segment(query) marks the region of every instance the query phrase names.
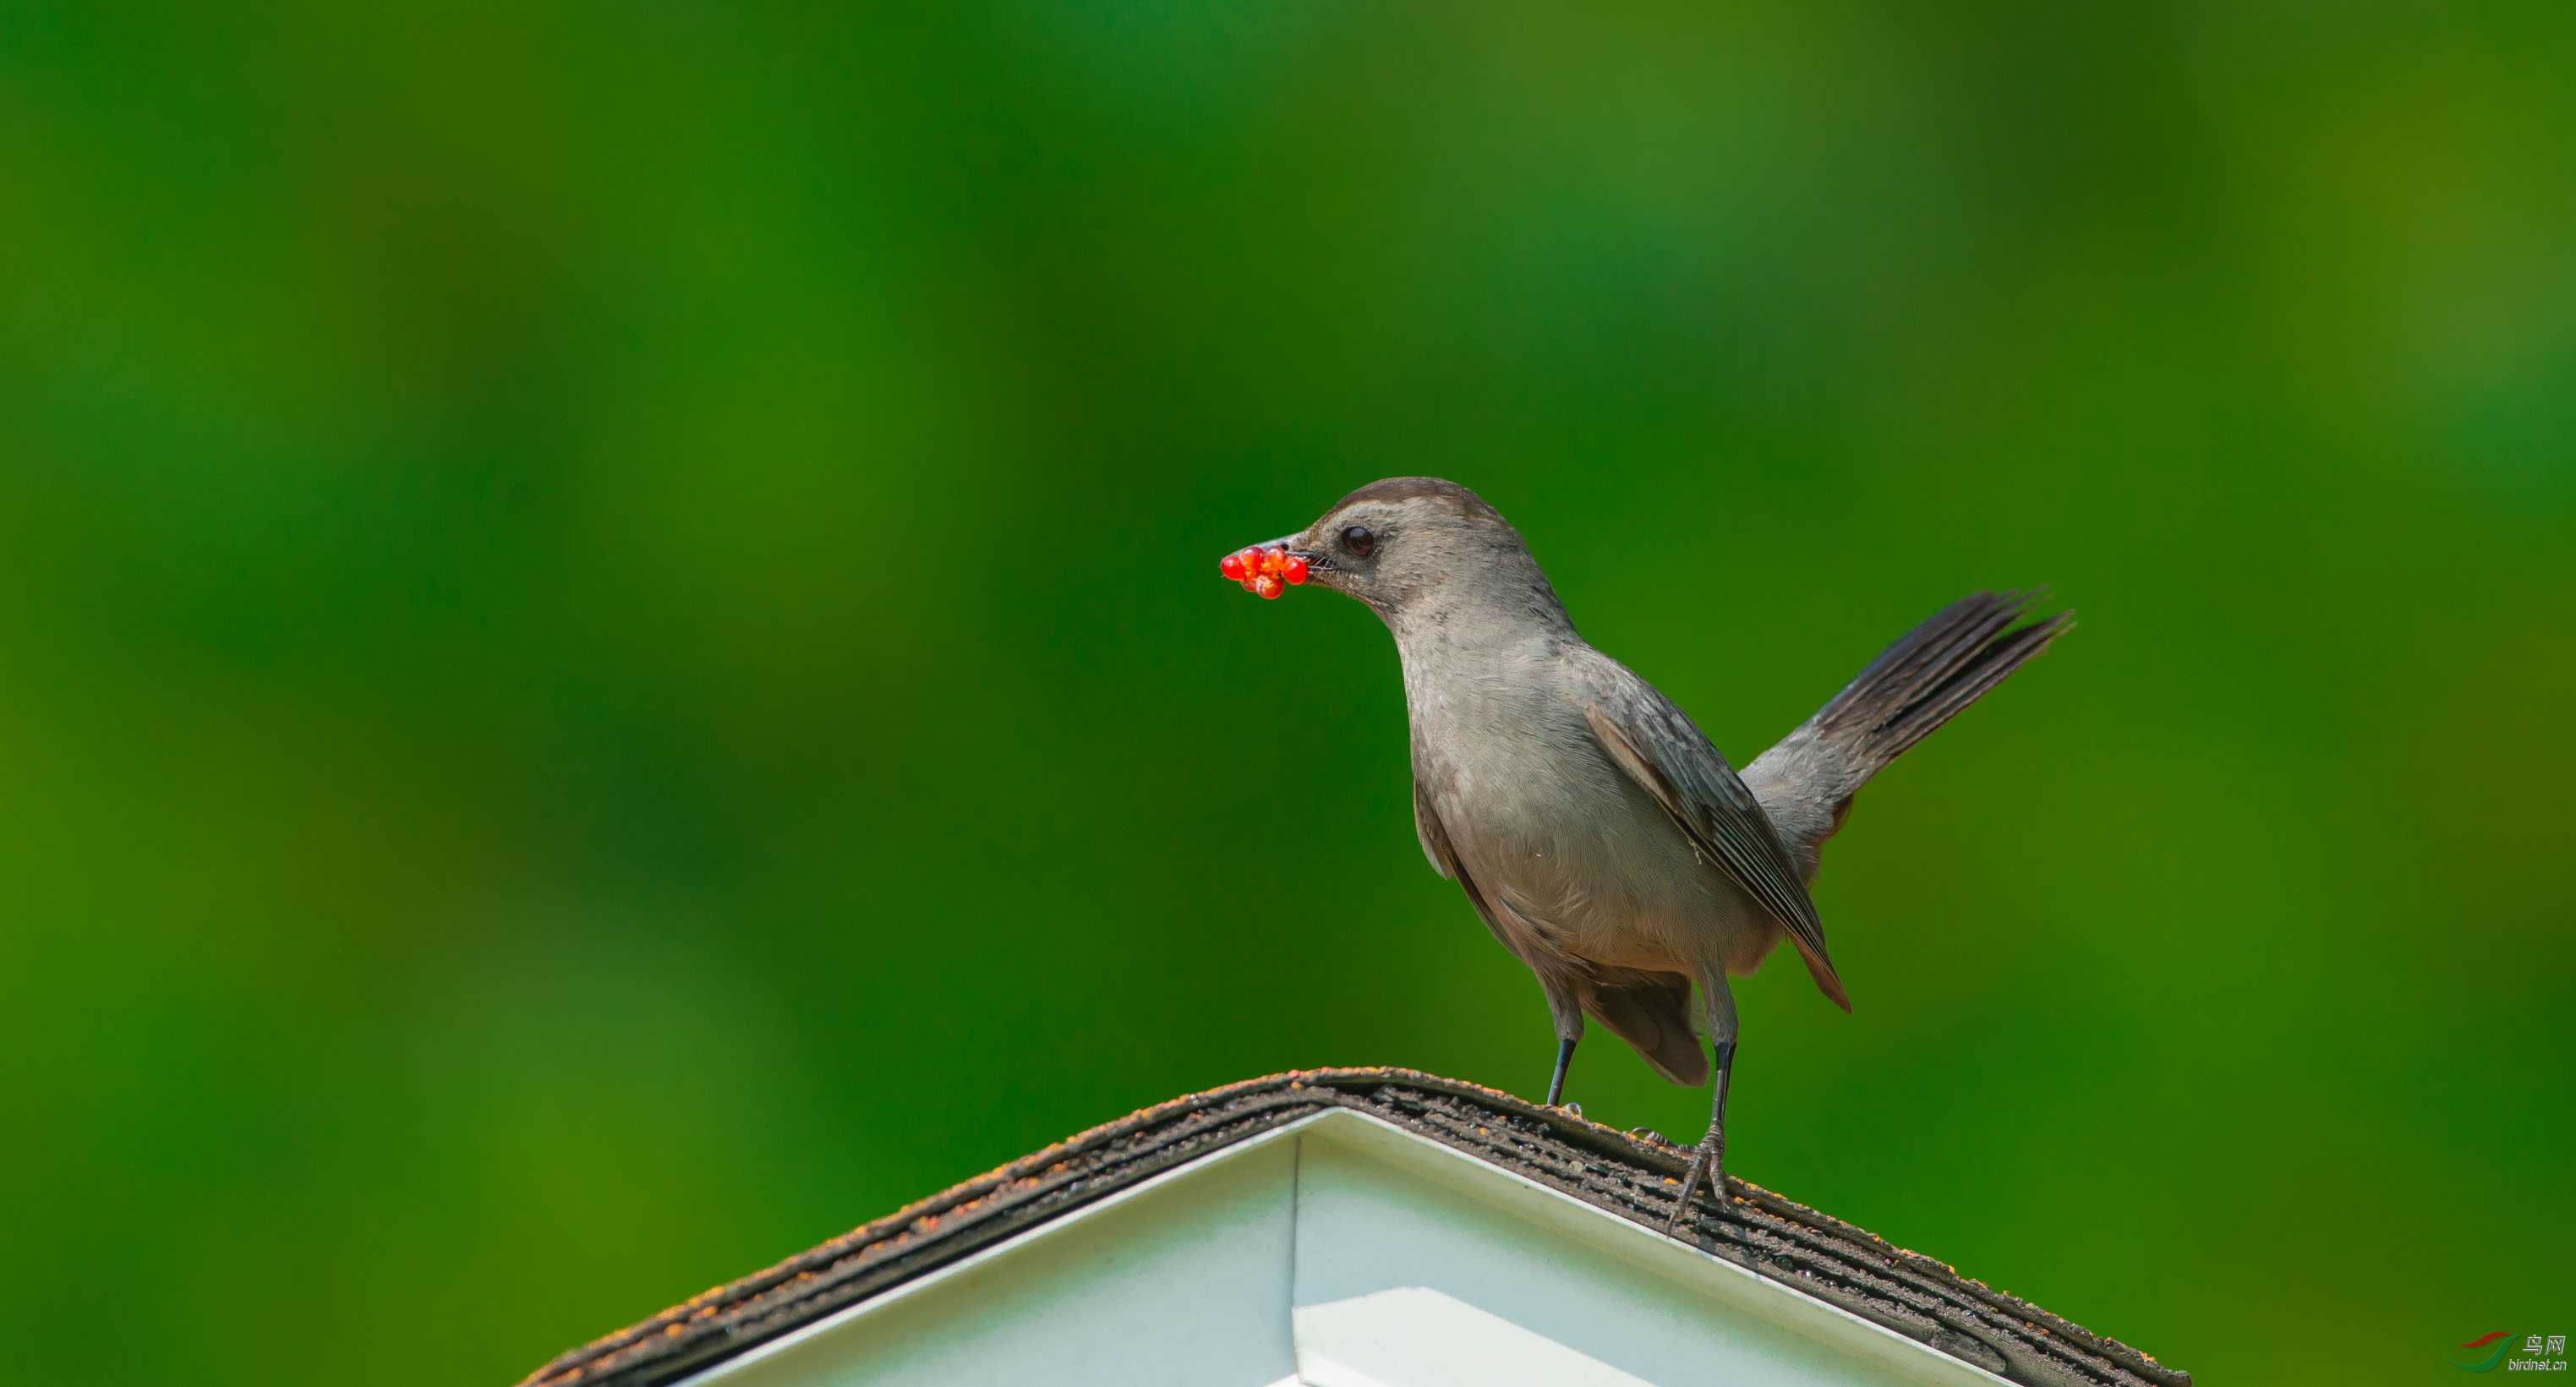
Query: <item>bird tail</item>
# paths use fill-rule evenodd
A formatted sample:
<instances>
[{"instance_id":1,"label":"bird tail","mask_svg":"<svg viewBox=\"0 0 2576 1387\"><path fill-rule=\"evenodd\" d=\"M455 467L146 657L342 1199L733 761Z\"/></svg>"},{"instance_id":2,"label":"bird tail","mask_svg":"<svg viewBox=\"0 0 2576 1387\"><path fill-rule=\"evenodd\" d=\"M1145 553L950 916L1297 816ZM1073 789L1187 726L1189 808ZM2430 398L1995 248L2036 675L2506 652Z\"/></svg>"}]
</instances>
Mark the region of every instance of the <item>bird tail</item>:
<instances>
[{"instance_id":1,"label":"bird tail","mask_svg":"<svg viewBox=\"0 0 2576 1387\"><path fill-rule=\"evenodd\" d=\"M1583 992L1583 1009L1634 1049L1662 1076L1675 1084L1694 1087L1707 1082L1709 1058L1692 1023L1691 984L1683 975L1622 969L1600 969Z\"/></svg>"},{"instance_id":2,"label":"bird tail","mask_svg":"<svg viewBox=\"0 0 2576 1387\"><path fill-rule=\"evenodd\" d=\"M1852 797L1872 776L2037 655L2074 623L2071 611L2014 626L2045 589L1978 593L1953 603L1894 642L1804 724L1744 769L1744 779L1812 880L1822 844L1839 829Z\"/></svg>"},{"instance_id":3,"label":"bird tail","mask_svg":"<svg viewBox=\"0 0 2576 1387\"><path fill-rule=\"evenodd\" d=\"M2019 591L1974 593L1946 607L1893 643L1810 719L1804 730L1834 750L1846 783L1845 795L2045 650L2053 639L2074 625L2072 610L2014 626L2047 593L2043 587Z\"/></svg>"}]
</instances>

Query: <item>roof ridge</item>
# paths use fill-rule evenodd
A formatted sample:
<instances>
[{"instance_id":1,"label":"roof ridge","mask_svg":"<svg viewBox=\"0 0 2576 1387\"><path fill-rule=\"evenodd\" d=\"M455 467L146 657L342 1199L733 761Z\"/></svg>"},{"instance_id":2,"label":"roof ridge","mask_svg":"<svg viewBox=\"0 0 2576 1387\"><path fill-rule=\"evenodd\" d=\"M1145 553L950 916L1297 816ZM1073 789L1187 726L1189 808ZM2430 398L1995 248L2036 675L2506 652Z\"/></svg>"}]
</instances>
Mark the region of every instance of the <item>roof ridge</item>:
<instances>
[{"instance_id":1,"label":"roof ridge","mask_svg":"<svg viewBox=\"0 0 2576 1387\"><path fill-rule=\"evenodd\" d=\"M1690 1150L1475 1084L1400 1067L1293 1070L1177 1097L1083 1131L868 1222L840 1236L558 1356L525 1379L520 1387L659 1387L880 1292L1216 1150L1333 1107L1363 1112L1653 1229L1667 1218ZM1679 1225L1687 1242L2019 1384L2190 1387L2191 1375L1834 1217L1730 1176L1743 1193L1719 1208L1702 1199Z\"/></svg>"}]
</instances>

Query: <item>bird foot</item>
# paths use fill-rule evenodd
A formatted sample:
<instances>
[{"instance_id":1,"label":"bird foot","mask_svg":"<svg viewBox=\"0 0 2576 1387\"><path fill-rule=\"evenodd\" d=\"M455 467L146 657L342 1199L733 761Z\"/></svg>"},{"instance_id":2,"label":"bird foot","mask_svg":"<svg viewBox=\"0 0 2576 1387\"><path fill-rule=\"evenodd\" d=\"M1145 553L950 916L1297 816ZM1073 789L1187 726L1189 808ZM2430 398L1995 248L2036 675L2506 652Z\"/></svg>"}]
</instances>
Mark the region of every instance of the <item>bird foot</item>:
<instances>
[{"instance_id":1,"label":"bird foot","mask_svg":"<svg viewBox=\"0 0 2576 1387\"><path fill-rule=\"evenodd\" d=\"M1722 1207L1726 1196L1722 1161L1723 1137L1713 1132L1694 1151L1692 1162L1687 1170L1673 1210L1663 1230L1670 1235L1691 1206L1692 1198L1703 1175L1707 1177L1711 1188Z\"/></svg>"},{"instance_id":2,"label":"bird foot","mask_svg":"<svg viewBox=\"0 0 2576 1387\"><path fill-rule=\"evenodd\" d=\"M1705 1170L1711 1190L1721 1210L1728 1200L1722 1163L1723 1141L1721 1136L1713 1134L1695 1149L1692 1163L1685 1175L1682 1189L1663 1231L1670 1237L1687 1210L1700 1176ZM1740 1244L1743 1264L1757 1276L1764 1275L1757 1247L1748 1232L1733 1235Z\"/></svg>"}]
</instances>

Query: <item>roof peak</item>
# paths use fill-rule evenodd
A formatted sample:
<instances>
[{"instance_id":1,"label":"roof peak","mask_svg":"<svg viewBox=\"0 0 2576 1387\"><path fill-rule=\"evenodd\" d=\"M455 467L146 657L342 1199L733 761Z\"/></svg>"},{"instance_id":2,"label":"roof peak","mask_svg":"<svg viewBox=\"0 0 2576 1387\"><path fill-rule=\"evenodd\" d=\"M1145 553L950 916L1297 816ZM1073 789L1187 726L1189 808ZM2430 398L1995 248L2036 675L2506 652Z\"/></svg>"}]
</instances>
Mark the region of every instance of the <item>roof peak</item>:
<instances>
[{"instance_id":1,"label":"roof peak","mask_svg":"<svg viewBox=\"0 0 2576 1387\"><path fill-rule=\"evenodd\" d=\"M527 1379L523 1387L671 1383L1146 1181L1261 1135L1337 1109L1367 1116L1646 1228L1661 1228L1690 1152L1647 1133L1621 1131L1471 1083L1393 1067L1290 1071L1177 1098L1098 1126L893 1212L819 1246L560 1356ZM1705 1200L1683 1217L1680 1241L1958 1359L2019 1382L2189 1387L2191 1376L1837 1219L1730 1176L1740 1193L1717 1208Z\"/></svg>"}]
</instances>

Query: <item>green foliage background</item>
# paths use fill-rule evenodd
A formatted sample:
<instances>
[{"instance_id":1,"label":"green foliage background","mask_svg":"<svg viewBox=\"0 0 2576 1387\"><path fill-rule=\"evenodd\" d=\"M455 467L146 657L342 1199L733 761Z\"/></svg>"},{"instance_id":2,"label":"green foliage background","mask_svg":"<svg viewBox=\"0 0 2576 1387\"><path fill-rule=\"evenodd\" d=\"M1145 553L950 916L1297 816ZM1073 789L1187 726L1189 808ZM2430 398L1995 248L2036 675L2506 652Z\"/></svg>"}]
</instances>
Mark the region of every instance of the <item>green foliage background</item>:
<instances>
[{"instance_id":1,"label":"green foliage background","mask_svg":"<svg viewBox=\"0 0 2576 1387\"><path fill-rule=\"evenodd\" d=\"M1456 477L1516 519L1590 637L1668 689L1741 762L1911 623L1969 588L2051 581L2084 619L2070 639L1874 785L1828 856L1819 899L1858 1013L1835 1012L1790 961L1747 983L1735 1169L2222 1382L2441 1381L2444 1345L2568 1320L2576 921L2566 842L2576 758L2576 21L2564 4L1231 4L768 6L0 6L0 1296L18 1327L3 1375L26 1382L504 1383L561 1349L1069 1132L1173 1094L1296 1065L1396 1062L1536 1092L1550 1053L1538 995L1414 846L1396 660L1377 622L1327 593L1261 605L1217 581L1213 561L1388 473ZM1579 1060L1574 1094L1595 1118L1688 1134L1705 1108L1602 1039Z\"/></svg>"}]
</instances>

